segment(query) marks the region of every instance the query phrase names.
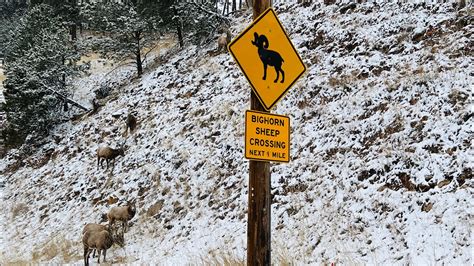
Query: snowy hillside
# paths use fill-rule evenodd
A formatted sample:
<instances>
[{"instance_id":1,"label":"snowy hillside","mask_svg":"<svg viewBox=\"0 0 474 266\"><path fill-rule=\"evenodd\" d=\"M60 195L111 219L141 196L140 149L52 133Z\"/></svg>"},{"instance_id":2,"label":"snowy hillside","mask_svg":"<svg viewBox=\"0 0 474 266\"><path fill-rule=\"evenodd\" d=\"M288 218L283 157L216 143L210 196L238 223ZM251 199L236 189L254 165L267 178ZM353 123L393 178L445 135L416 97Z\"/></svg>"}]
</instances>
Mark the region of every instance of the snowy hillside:
<instances>
[{"instance_id":1,"label":"snowy hillside","mask_svg":"<svg viewBox=\"0 0 474 266\"><path fill-rule=\"evenodd\" d=\"M427 6L370 3L347 6L312 4L305 6L290 4L276 5L275 10L308 68L307 72L272 112L291 117L291 161L287 164L272 164L272 256L276 264L290 263L319 265L323 263L354 264L472 265L473 261L473 156L474 106L473 21L472 8L454 9L450 3ZM138 212L126 237L126 249L114 247L107 253L108 261L164 265L240 263L245 261L248 163L244 158L244 113L249 107L250 86L228 53L210 57L207 53L215 45L202 48L190 46L178 52L170 52L168 60L125 86L116 89L97 113L62 125L51 135L51 142L30 158L22 158L14 152L0 162L0 229L0 264L37 262L82 264L81 230L85 223L103 221L103 215L112 207L135 199ZM118 157L113 173L96 167L96 148L103 143L116 147L121 143L125 117L130 110L136 112L139 123L137 131L126 138L125 157ZM251 23L251 11L232 19L234 36Z\"/></svg>"}]
</instances>

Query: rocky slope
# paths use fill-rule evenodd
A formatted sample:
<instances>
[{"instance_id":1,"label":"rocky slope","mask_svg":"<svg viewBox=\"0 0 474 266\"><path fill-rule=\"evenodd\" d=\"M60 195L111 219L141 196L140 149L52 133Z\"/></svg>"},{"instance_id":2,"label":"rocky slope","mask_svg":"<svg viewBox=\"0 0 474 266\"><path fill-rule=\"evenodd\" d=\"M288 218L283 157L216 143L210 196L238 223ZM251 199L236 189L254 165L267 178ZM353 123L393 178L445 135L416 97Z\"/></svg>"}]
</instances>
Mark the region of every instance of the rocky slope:
<instances>
[{"instance_id":1,"label":"rocky slope","mask_svg":"<svg viewBox=\"0 0 474 266\"><path fill-rule=\"evenodd\" d=\"M456 10L451 3L430 5L394 4L323 5L315 3L303 6L295 4L279 4L275 10L308 68L307 72L272 112L291 116L291 162L287 164L272 164L272 254L276 263L318 264L325 263L360 264L435 264L472 265L473 119L473 24L472 7ZM81 231L84 223L101 221L109 208L135 199L139 211L128 234L126 249L113 248L107 255L112 262L157 263L168 265L239 263L245 259L248 164L243 155L244 114L249 105L249 85L230 56L224 53L210 58L205 51L215 48L189 46L182 50L170 52L163 63L143 76L116 90L97 113L59 126L51 136L51 142L30 158L23 158L14 151L0 162L1 208L0 263L18 262L81 263ZM95 152L100 143L116 146L125 139L127 149L125 156L118 158L113 172L97 168ZM136 111L140 126L134 134L122 137L123 121L128 111ZM244 12L233 19L233 35L243 30L251 20L251 12Z\"/></svg>"}]
</instances>

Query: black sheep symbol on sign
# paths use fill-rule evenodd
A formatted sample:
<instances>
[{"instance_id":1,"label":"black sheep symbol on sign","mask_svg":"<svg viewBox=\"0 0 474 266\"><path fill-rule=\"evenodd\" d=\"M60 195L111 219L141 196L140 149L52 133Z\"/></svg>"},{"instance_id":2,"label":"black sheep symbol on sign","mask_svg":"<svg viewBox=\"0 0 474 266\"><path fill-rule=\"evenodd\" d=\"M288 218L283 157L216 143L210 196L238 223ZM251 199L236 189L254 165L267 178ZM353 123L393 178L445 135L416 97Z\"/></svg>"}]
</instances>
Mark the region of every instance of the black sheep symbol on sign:
<instances>
[{"instance_id":1,"label":"black sheep symbol on sign","mask_svg":"<svg viewBox=\"0 0 474 266\"><path fill-rule=\"evenodd\" d=\"M255 31L254 36L254 40L250 42L258 48L258 53L259 57L263 64L264 70L263 80L266 80L267 65L274 67L276 72L277 76L274 82L277 83L279 78L280 71L282 75L281 83L285 82L284 81L284 72L281 67L284 60L278 52L266 49L269 47L269 41L265 35L259 35Z\"/></svg>"}]
</instances>

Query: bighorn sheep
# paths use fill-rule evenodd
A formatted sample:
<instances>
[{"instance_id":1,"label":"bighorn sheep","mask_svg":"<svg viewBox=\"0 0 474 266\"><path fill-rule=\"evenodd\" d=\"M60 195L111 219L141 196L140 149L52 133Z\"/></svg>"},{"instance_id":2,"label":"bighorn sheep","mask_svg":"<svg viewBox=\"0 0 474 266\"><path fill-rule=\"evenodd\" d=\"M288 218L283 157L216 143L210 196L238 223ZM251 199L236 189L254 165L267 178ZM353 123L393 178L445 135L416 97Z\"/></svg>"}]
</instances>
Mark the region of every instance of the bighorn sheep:
<instances>
[{"instance_id":1,"label":"bighorn sheep","mask_svg":"<svg viewBox=\"0 0 474 266\"><path fill-rule=\"evenodd\" d=\"M93 223L89 223L84 226L82 233L83 235L87 232L92 231L98 231L107 230L107 225L97 224Z\"/></svg>"},{"instance_id":2,"label":"bighorn sheep","mask_svg":"<svg viewBox=\"0 0 474 266\"><path fill-rule=\"evenodd\" d=\"M224 51L225 48L227 51L227 45L230 43L232 36L229 30L230 29L225 29L223 33L219 36L217 41L218 45L218 47L216 53L221 52L219 51Z\"/></svg>"},{"instance_id":3,"label":"bighorn sheep","mask_svg":"<svg viewBox=\"0 0 474 266\"><path fill-rule=\"evenodd\" d=\"M129 202L126 206L114 207L111 209L107 215L109 225L113 225L115 221L121 221L122 223L122 227L126 232L128 229L128 221L132 219L134 216L136 212L135 204Z\"/></svg>"},{"instance_id":4,"label":"bighorn sheep","mask_svg":"<svg viewBox=\"0 0 474 266\"><path fill-rule=\"evenodd\" d=\"M98 263L100 263L100 256L103 250L103 261L106 262L106 250L108 249L115 243L123 247L124 243L123 234L118 234L120 235L113 234L110 226L106 226L106 230L97 230L99 231L92 230L88 230L87 231L85 227L83 231L83 236L82 241L83 239L84 255L84 262L86 266L90 265L89 264L89 256L92 250L97 250L98 254Z\"/></svg>"},{"instance_id":5,"label":"bighorn sheep","mask_svg":"<svg viewBox=\"0 0 474 266\"><path fill-rule=\"evenodd\" d=\"M88 223L90 224L86 224L83 229L82 233L83 237L86 233L91 231L98 232L105 230L107 230L107 225L96 224L94 223ZM96 249L94 249L93 252L93 257L96 257L95 252L96 254Z\"/></svg>"},{"instance_id":6,"label":"bighorn sheep","mask_svg":"<svg viewBox=\"0 0 474 266\"><path fill-rule=\"evenodd\" d=\"M135 116L130 113L129 113L125 121L125 129L123 135L125 138L128 134L128 132L132 133L135 131L137 124L137 120Z\"/></svg>"},{"instance_id":7,"label":"bighorn sheep","mask_svg":"<svg viewBox=\"0 0 474 266\"><path fill-rule=\"evenodd\" d=\"M280 54L276 52L271 50L266 50L269 46L269 41L265 35L259 35L255 31L254 36L254 40L250 42L258 48L258 54L263 64L264 70L263 80L266 80L266 75L267 65L273 66L275 68L277 76L274 82L276 83L279 78L279 74L281 71L282 77L281 83L285 82L284 81L284 72L281 67L284 61Z\"/></svg>"},{"instance_id":8,"label":"bighorn sheep","mask_svg":"<svg viewBox=\"0 0 474 266\"><path fill-rule=\"evenodd\" d=\"M100 146L97 151L97 156L98 162L97 167L101 166L102 168L103 159L107 160L106 161L107 167L108 170L109 162L111 159L113 162L113 167L115 163L115 158L119 156L119 155L124 156L124 152L123 143L120 148L116 149L111 148L107 146Z\"/></svg>"}]
</instances>

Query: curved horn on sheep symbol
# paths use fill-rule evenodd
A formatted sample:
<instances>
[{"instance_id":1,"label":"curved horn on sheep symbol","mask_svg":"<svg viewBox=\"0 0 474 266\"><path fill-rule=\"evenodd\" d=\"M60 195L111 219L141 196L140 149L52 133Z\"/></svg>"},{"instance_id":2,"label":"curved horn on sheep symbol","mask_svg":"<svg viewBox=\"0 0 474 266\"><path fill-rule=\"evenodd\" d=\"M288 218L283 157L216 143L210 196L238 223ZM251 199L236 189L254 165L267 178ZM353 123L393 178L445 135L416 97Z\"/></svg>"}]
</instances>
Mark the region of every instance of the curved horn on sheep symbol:
<instances>
[{"instance_id":1,"label":"curved horn on sheep symbol","mask_svg":"<svg viewBox=\"0 0 474 266\"><path fill-rule=\"evenodd\" d=\"M284 61L280 54L276 51L268 50L269 44L268 38L264 35L259 35L255 31L254 36L254 40L250 42L258 48L258 53L259 57L263 64L264 70L263 80L266 80L266 75L267 65L274 67L277 75L274 81L275 83L278 82L279 76L280 71L282 75L281 83L285 82L284 81L284 72L281 67Z\"/></svg>"}]
</instances>

